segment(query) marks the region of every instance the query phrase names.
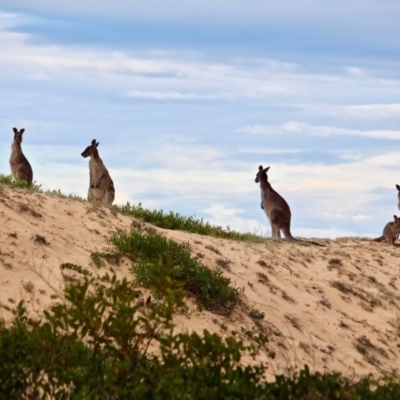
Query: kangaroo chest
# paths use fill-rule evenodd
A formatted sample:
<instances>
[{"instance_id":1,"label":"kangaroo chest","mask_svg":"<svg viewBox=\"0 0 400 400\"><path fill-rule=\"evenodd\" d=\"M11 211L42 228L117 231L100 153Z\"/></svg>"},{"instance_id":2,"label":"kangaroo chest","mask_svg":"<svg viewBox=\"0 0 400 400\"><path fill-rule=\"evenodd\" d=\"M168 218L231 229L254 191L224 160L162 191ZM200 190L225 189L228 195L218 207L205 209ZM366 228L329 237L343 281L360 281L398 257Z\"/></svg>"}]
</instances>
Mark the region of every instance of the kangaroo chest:
<instances>
[{"instance_id":1,"label":"kangaroo chest","mask_svg":"<svg viewBox=\"0 0 400 400\"><path fill-rule=\"evenodd\" d=\"M102 162L98 160L90 159L89 163L90 177L91 183L93 180L95 181L99 179L103 173L104 169L104 166Z\"/></svg>"},{"instance_id":2,"label":"kangaroo chest","mask_svg":"<svg viewBox=\"0 0 400 400\"><path fill-rule=\"evenodd\" d=\"M19 159L23 159L23 157L24 157L21 149L19 145L15 143L13 143L11 147L11 153L9 161L10 165L12 166L17 163L18 160L19 162Z\"/></svg>"}]
</instances>

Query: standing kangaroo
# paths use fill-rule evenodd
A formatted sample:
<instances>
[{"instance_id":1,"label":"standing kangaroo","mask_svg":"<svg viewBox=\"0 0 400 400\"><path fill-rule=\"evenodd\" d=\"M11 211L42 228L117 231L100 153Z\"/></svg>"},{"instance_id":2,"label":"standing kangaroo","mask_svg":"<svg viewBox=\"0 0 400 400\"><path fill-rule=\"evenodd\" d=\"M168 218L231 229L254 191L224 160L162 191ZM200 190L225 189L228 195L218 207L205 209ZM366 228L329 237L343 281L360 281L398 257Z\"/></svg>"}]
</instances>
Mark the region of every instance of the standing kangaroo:
<instances>
[{"instance_id":1,"label":"standing kangaroo","mask_svg":"<svg viewBox=\"0 0 400 400\"><path fill-rule=\"evenodd\" d=\"M22 136L25 130L24 127L18 131L18 129L14 127L13 129L14 133L14 138L13 142L11 146L11 155L9 161L12 175L14 179L26 181L30 185L33 180L33 172L31 166L29 162L25 156L22 151L21 145L22 141Z\"/></svg>"},{"instance_id":2,"label":"standing kangaroo","mask_svg":"<svg viewBox=\"0 0 400 400\"><path fill-rule=\"evenodd\" d=\"M287 240L294 242L310 243L315 245L322 246L324 245L316 242L300 240L293 237L290 230L291 218L291 213L290 208L285 199L274 190L268 180L267 172L270 167L263 169L263 167L259 165L259 170L256 176L255 182L260 183L261 195L261 207L264 211L271 225L272 233L272 239L281 239L281 230Z\"/></svg>"},{"instance_id":3,"label":"standing kangaroo","mask_svg":"<svg viewBox=\"0 0 400 400\"><path fill-rule=\"evenodd\" d=\"M97 148L100 144L94 138L91 143L81 154L83 158L90 157L89 165L90 177L90 182L88 192L88 200L93 199L107 205L111 205L115 197L115 190L113 182L108 172L99 155Z\"/></svg>"},{"instance_id":4,"label":"standing kangaroo","mask_svg":"<svg viewBox=\"0 0 400 400\"><path fill-rule=\"evenodd\" d=\"M393 246L396 239L397 239L400 232L400 218L398 218L395 214L394 217L394 221L392 222L388 222L385 226L383 230L383 235L378 238L372 240L378 242L384 241L386 240L389 244L393 244Z\"/></svg>"}]
</instances>

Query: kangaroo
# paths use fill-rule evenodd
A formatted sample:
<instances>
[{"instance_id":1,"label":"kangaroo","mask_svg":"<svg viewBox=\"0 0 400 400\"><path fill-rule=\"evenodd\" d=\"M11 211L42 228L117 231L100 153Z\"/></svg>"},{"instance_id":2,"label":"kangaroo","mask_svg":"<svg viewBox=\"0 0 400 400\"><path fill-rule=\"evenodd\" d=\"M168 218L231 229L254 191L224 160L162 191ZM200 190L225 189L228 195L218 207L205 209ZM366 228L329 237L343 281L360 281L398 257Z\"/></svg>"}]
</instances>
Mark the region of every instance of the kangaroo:
<instances>
[{"instance_id":1,"label":"kangaroo","mask_svg":"<svg viewBox=\"0 0 400 400\"><path fill-rule=\"evenodd\" d=\"M255 182L260 184L262 202L261 203L261 207L264 211L271 225L272 233L272 239L281 239L281 231L282 231L286 239L292 242L310 243L316 245L324 247L322 244L315 242L296 239L292 235L290 230L291 218L291 213L290 208L285 199L274 190L268 180L267 172L270 167L264 169L260 164L259 170L256 176Z\"/></svg>"},{"instance_id":2,"label":"kangaroo","mask_svg":"<svg viewBox=\"0 0 400 400\"><path fill-rule=\"evenodd\" d=\"M400 211L400 185L396 184L396 187L398 191L398 207Z\"/></svg>"},{"instance_id":3,"label":"kangaroo","mask_svg":"<svg viewBox=\"0 0 400 400\"><path fill-rule=\"evenodd\" d=\"M33 172L31 166L29 162L25 156L22 151L21 145L22 141L22 136L25 130L24 127L18 131L18 129L14 127L13 129L14 133L14 138L13 142L11 146L11 155L9 161L11 172L14 179L26 181L31 186L33 179Z\"/></svg>"},{"instance_id":4,"label":"kangaroo","mask_svg":"<svg viewBox=\"0 0 400 400\"><path fill-rule=\"evenodd\" d=\"M383 234L379 238L373 239L373 241L380 242L384 241L386 240L389 244L393 244L393 246L396 239L397 239L400 232L400 218L398 218L395 214L394 216L394 221L392 222L388 222L385 226L383 230Z\"/></svg>"},{"instance_id":5,"label":"kangaroo","mask_svg":"<svg viewBox=\"0 0 400 400\"><path fill-rule=\"evenodd\" d=\"M88 192L88 200L93 199L107 205L111 205L115 197L115 190L113 182L108 172L99 155L97 148L100 144L94 138L91 143L81 154L83 158L90 157L89 165L90 177L90 182Z\"/></svg>"}]
</instances>

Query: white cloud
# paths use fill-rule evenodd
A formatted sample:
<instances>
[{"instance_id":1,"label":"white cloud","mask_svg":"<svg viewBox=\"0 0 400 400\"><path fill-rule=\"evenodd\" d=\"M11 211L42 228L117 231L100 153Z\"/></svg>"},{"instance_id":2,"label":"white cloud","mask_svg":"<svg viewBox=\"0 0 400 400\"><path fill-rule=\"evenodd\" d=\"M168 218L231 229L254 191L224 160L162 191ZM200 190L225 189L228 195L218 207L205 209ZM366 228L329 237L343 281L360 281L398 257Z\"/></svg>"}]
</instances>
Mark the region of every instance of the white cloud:
<instances>
[{"instance_id":1,"label":"white cloud","mask_svg":"<svg viewBox=\"0 0 400 400\"><path fill-rule=\"evenodd\" d=\"M224 98L228 99L233 97L228 95L206 95L194 93L184 93L167 91L163 92L159 91L130 91L126 93L126 97L138 98L140 99L163 100L214 100Z\"/></svg>"},{"instance_id":2,"label":"white cloud","mask_svg":"<svg viewBox=\"0 0 400 400\"><path fill-rule=\"evenodd\" d=\"M290 83L276 77L285 75L289 65L273 60L260 60L255 67L238 60L222 63L210 62L191 52L178 54L169 52L155 52L151 50L145 53L123 51L115 49L109 50L94 49L83 46L70 46L40 45L31 40L34 36L30 34L11 32L6 29L18 21L18 15L0 13L0 67L4 76L34 80L52 80L56 82L78 82L82 85L89 85L95 82L119 95L143 99L166 100L213 100L217 99L232 100L243 97L258 99L275 94L286 94L291 92Z\"/></svg>"},{"instance_id":3,"label":"white cloud","mask_svg":"<svg viewBox=\"0 0 400 400\"><path fill-rule=\"evenodd\" d=\"M208 215L207 219L210 223L224 227L229 227L230 229L242 232L248 232L256 234L262 236L268 236L270 230L263 224L257 220L246 219L239 216L244 210L232 208L223 204L212 204L211 206L203 210L202 211Z\"/></svg>"},{"instance_id":4,"label":"white cloud","mask_svg":"<svg viewBox=\"0 0 400 400\"><path fill-rule=\"evenodd\" d=\"M306 111L306 115L319 115L333 117L343 119L361 119L365 121L384 120L396 120L400 119L400 103L388 103L386 104L376 103L370 104L348 105L345 106L329 105L300 105L299 107Z\"/></svg>"},{"instance_id":5,"label":"white cloud","mask_svg":"<svg viewBox=\"0 0 400 400\"><path fill-rule=\"evenodd\" d=\"M278 135L290 133L301 134L306 134L314 136L356 136L373 138L378 139L383 139L400 140L400 131L388 130L361 130L341 128L333 126L315 125L291 121L278 126L263 125L259 124L249 125L239 129L238 131L259 135Z\"/></svg>"},{"instance_id":6,"label":"white cloud","mask_svg":"<svg viewBox=\"0 0 400 400\"><path fill-rule=\"evenodd\" d=\"M327 91L330 95L341 96L343 88L350 85L369 88L384 84L383 80L367 74L360 76L344 76L340 67L327 72L314 74L307 71L307 66L265 58L235 58L226 59L222 62L211 62L205 58L204 54L193 52L179 53L168 51L158 51L139 52L135 50L125 51L118 49L105 50L82 46L40 45L31 40L35 35L8 31L7 27L18 22L18 16L2 13L0 17L0 66L3 76L36 80L44 80L58 82L77 82L81 85L95 85L122 96L128 96L140 99L171 100L205 100L272 99L277 102L293 98L326 96Z\"/></svg>"},{"instance_id":7,"label":"white cloud","mask_svg":"<svg viewBox=\"0 0 400 400\"><path fill-rule=\"evenodd\" d=\"M307 228L299 227L296 232L292 232L293 236L308 238L317 238L334 239L340 237L349 237L360 236L355 231L344 229L337 228L331 227L323 228L317 229L319 228Z\"/></svg>"},{"instance_id":8,"label":"white cloud","mask_svg":"<svg viewBox=\"0 0 400 400\"><path fill-rule=\"evenodd\" d=\"M351 217L354 221L370 220L372 219L371 215L358 214Z\"/></svg>"}]
</instances>

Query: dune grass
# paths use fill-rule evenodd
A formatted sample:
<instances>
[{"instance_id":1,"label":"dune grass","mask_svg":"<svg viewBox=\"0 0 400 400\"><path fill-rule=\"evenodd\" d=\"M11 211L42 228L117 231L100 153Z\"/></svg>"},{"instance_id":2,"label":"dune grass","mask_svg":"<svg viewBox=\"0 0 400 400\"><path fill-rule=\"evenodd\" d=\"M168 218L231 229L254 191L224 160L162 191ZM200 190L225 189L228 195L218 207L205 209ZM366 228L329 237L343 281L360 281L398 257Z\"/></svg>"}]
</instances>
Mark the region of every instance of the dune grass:
<instances>
[{"instance_id":1,"label":"dune grass","mask_svg":"<svg viewBox=\"0 0 400 400\"><path fill-rule=\"evenodd\" d=\"M261 237L251 233L241 233L230 229L230 226L224 227L210 224L210 223L192 216L184 216L174 211L164 212L162 209L158 210L150 210L143 207L141 203L136 206L128 202L124 205L116 205L112 208L125 215L129 215L164 229L177 230L220 238L231 239L241 241L246 241L259 243L263 240Z\"/></svg>"}]
</instances>

